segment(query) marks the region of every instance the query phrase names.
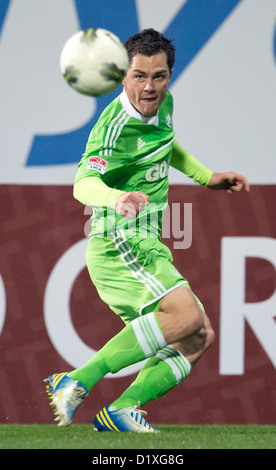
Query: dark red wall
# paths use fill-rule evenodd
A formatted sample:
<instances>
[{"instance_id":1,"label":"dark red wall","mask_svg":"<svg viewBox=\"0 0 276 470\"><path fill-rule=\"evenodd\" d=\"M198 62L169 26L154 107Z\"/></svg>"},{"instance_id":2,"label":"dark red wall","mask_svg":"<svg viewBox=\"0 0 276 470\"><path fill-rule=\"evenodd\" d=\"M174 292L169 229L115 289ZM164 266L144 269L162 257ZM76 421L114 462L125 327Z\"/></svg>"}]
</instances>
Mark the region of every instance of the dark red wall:
<instances>
[{"instance_id":1,"label":"dark red wall","mask_svg":"<svg viewBox=\"0 0 276 470\"><path fill-rule=\"evenodd\" d=\"M175 251L172 238L163 240L173 251L175 265L188 279L193 289L204 304L216 332L216 342L195 367L188 380L161 399L146 406L152 423L216 424L239 423L276 424L275 407L275 369L264 349L248 325L245 326L245 369L243 375L219 375L221 263L220 253L222 237L276 237L275 206L275 186L253 186L249 194L244 193L231 195L195 186L172 186L170 192L170 203L192 203L193 224L192 229L192 246L188 249ZM43 304L46 284L51 272L62 255L73 245L84 238L84 226L89 216L84 214L84 208L72 198L72 188L67 186L36 186L0 185L1 226L0 273L4 284L6 300L5 318L0 338L0 423L51 423L53 418L44 389L43 379L52 373L70 370L71 366L61 358L49 339L44 320ZM84 268L73 285L70 302L72 321L80 337L91 347L98 349L123 326L120 320L99 298ZM247 258L245 302L259 302L272 296L275 290L275 267L265 259ZM75 422L92 422L96 412L106 404L114 400L133 379L133 375L122 378L106 378L96 385L77 413Z\"/></svg>"}]
</instances>

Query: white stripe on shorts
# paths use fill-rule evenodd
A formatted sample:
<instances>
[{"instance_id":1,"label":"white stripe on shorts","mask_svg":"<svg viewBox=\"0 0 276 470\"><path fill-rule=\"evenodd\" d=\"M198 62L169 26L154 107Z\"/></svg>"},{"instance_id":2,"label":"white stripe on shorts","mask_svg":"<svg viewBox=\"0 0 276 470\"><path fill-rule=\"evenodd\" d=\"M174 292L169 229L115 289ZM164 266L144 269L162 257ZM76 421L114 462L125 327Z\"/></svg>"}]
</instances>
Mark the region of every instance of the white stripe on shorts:
<instances>
[{"instance_id":1,"label":"white stripe on shorts","mask_svg":"<svg viewBox=\"0 0 276 470\"><path fill-rule=\"evenodd\" d=\"M133 252L131 247L126 238L123 230L119 230L113 234L113 242L117 250L120 254L122 260L125 264L126 268L130 270L134 278L135 278L140 282L144 284L147 289L151 292L154 297L158 297L163 295L166 293L166 289L158 279L154 276L149 273L138 261Z\"/></svg>"}]
</instances>

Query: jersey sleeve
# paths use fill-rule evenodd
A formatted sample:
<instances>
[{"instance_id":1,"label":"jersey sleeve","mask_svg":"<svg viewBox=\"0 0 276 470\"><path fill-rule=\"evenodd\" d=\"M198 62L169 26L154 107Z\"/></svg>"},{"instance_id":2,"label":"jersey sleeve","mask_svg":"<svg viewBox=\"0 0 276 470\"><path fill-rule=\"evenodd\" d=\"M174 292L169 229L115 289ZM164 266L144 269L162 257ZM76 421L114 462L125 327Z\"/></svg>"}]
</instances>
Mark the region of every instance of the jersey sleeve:
<instances>
[{"instance_id":1,"label":"jersey sleeve","mask_svg":"<svg viewBox=\"0 0 276 470\"><path fill-rule=\"evenodd\" d=\"M106 173L108 165L108 158L103 157L100 150L97 145L93 145L88 141L87 147L85 152L82 157L79 163L77 172L74 183L75 185L80 179L90 177L94 177L102 179L103 175Z\"/></svg>"},{"instance_id":2,"label":"jersey sleeve","mask_svg":"<svg viewBox=\"0 0 276 470\"><path fill-rule=\"evenodd\" d=\"M92 129L87 142L85 150L79 163L74 183L78 182L80 179L88 177L97 177L101 179L106 183L105 179L107 174L113 166L112 149L113 140L111 142L109 136L114 134L114 125L112 128L112 122L115 121L120 111L119 103L118 99L114 99L105 109Z\"/></svg>"},{"instance_id":3,"label":"jersey sleeve","mask_svg":"<svg viewBox=\"0 0 276 470\"><path fill-rule=\"evenodd\" d=\"M170 165L185 174L196 182L206 187L207 187L213 172L207 168L202 164L194 157L181 147L181 145L174 139L171 162Z\"/></svg>"},{"instance_id":4,"label":"jersey sleeve","mask_svg":"<svg viewBox=\"0 0 276 470\"><path fill-rule=\"evenodd\" d=\"M108 187L100 178L91 176L91 177L82 178L75 183L73 191L74 198L83 204L94 207L105 207L110 208L114 210L116 209L116 203L117 199L124 191L119 190Z\"/></svg>"}]
</instances>

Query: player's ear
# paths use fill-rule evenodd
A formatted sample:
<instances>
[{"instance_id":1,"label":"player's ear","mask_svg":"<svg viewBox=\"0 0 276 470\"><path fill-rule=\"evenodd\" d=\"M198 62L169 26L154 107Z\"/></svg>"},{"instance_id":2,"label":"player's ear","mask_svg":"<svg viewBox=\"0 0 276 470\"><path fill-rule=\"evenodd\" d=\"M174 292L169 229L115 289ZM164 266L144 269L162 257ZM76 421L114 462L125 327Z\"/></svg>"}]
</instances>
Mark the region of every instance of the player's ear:
<instances>
[{"instance_id":1,"label":"player's ear","mask_svg":"<svg viewBox=\"0 0 276 470\"><path fill-rule=\"evenodd\" d=\"M173 68L171 68L169 76L169 85L170 83L173 71Z\"/></svg>"}]
</instances>

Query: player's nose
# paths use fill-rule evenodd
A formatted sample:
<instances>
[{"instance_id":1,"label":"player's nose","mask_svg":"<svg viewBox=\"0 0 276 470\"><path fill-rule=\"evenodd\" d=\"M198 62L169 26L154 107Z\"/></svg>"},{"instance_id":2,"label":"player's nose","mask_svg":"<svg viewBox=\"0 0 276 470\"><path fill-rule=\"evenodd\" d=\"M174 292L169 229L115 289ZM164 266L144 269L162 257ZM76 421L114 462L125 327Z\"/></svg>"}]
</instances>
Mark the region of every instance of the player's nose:
<instances>
[{"instance_id":1,"label":"player's nose","mask_svg":"<svg viewBox=\"0 0 276 470\"><path fill-rule=\"evenodd\" d=\"M150 92L155 90L154 85L154 83L152 79L148 78L144 88L144 90Z\"/></svg>"}]
</instances>

